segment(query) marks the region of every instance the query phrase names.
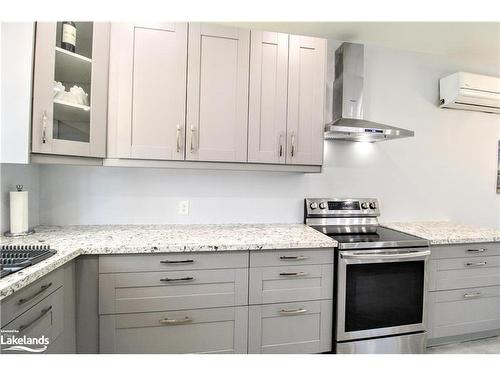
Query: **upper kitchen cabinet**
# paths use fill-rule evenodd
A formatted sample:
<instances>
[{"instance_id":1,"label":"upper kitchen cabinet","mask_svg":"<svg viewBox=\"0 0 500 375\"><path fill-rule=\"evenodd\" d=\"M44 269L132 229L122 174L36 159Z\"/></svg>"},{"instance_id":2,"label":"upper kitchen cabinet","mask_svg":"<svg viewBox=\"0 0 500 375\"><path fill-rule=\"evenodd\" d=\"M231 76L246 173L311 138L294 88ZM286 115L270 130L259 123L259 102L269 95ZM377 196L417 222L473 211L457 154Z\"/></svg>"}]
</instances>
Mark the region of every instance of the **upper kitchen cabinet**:
<instances>
[{"instance_id":1,"label":"upper kitchen cabinet","mask_svg":"<svg viewBox=\"0 0 500 375\"><path fill-rule=\"evenodd\" d=\"M288 95L287 134L287 155L286 160L287 164L316 165L321 165L323 160L324 118L326 47L326 39L291 35L289 39Z\"/></svg>"},{"instance_id":2,"label":"upper kitchen cabinet","mask_svg":"<svg viewBox=\"0 0 500 375\"><path fill-rule=\"evenodd\" d=\"M247 162L248 87L250 34L249 30L209 24L189 24L189 30L187 98L186 160L230 162Z\"/></svg>"},{"instance_id":3,"label":"upper kitchen cabinet","mask_svg":"<svg viewBox=\"0 0 500 375\"><path fill-rule=\"evenodd\" d=\"M272 163L281 164L285 163L286 156L287 106L288 74L288 48L289 38L288 34L257 31L252 30L251 35L249 104L248 153L248 161L258 163Z\"/></svg>"},{"instance_id":4,"label":"upper kitchen cabinet","mask_svg":"<svg viewBox=\"0 0 500 375\"><path fill-rule=\"evenodd\" d=\"M187 23L112 23L111 30L110 79L109 98L109 118L108 157L117 158L172 160L184 160L187 48Z\"/></svg>"},{"instance_id":5,"label":"upper kitchen cabinet","mask_svg":"<svg viewBox=\"0 0 500 375\"><path fill-rule=\"evenodd\" d=\"M38 22L36 28L36 39L34 71L32 130L32 152L37 153L101 158L105 156L109 49L109 23L87 22Z\"/></svg>"},{"instance_id":6,"label":"upper kitchen cabinet","mask_svg":"<svg viewBox=\"0 0 500 375\"><path fill-rule=\"evenodd\" d=\"M308 165L322 165L324 124L323 109L325 90L326 40L315 38L252 30L250 69L248 162L261 163Z\"/></svg>"},{"instance_id":7,"label":"upper kitchen cabinet","mask_svg":"<svg viewBox=\"0 0 500 375\"><path fill-rule=\"evenodd\" d=\"M0 83L2 96L1 94L0 161L2 163L10 163L29 164L29 159L31 123L32 81L35 26L33 22L20 23L16 22L1 22L1 76Z\"/></svg>"}]
</instances>

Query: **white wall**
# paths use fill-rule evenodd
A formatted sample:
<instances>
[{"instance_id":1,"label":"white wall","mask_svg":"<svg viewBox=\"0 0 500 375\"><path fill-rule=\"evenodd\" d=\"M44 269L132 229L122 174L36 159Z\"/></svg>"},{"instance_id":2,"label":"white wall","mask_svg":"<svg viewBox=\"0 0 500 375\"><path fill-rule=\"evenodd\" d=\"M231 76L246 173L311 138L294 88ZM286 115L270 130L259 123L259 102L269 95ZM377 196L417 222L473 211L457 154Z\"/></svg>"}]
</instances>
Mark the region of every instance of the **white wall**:
<instances>
[{"instance_id":1,"label":"white wall","mask_svg":"<svg viewBox=\"0 0 500 375\"><path fill-rule=\"evenodd\" d=\"M309 176L309 191L314 195L331 195L376 196L382 200L382 221L450 219L473 224L499 226L498 196L496 192L497 158L497 143L499 139L500 115L475 112L439 109L438 105L438 79L460 70L500 76L500 67L466 66L430 55L418 54L367 46L365 50L365 118L414 130L415 138L396 140L374 144L338 143L327 142L324 173L320 176Z\"/></svg>"},{"instance_id":2,"label":"white wall","mask_svg":"<svg viewBox=\"0 0 500 375\"><path fill-rule=\"evenodd\" d=\"M326 141L325 166L322 174L294 174L266 172L205 171L54 166L40 166L40 223L48 224L141 223L282 222L302 222L303 198L309 196L374 196L382 199L383 221L450 219L473 224L499 227L499 198L496 194L497 148L500 127L498 115L441 109L437 107L439 78L459 70L500 76L499 67L465 66L438 57L367 46L365 52L366 75L365 86L366 118L414 130L417 134L414 138L371 144L364 144ZM190 199L190 216L177 215L178 200ZM330 53L337 44L331 42Z\"/></svg>"},{"instance_id":3,"label":"white wall","mask_svg":"<svg viewBox=\"0 0 500 375\"><path fill-rule=\"evenodd\" d=\"M29 191L29 199L28 203L29 209L29 226L32 227L39 224L39 186L40 180L39 171L39 167L35 165L7 164L1 164L0 171L0 189L1 193L0 202L1 206L0 225L2 234L9 229L9 191L16 191L16 185L20 184L24 186L24 190Z\"/></svg>"},{"instance_id":4,"label":"white wall","mask_svg":"<svg viewBox=\"0 0 500 375\"><path fill-rule=\"evenodd\" d=\"M42 166L40 174L42 189L40 194L41 208L40 215L42 223L66 224L77 223L188 223L261 222L299 222L302 214L301 200L307 187L305 175L268 172L174 170L57 166ZM178 200L190 200L189 216L178 216Z\"/></svg>"}]
</instances>

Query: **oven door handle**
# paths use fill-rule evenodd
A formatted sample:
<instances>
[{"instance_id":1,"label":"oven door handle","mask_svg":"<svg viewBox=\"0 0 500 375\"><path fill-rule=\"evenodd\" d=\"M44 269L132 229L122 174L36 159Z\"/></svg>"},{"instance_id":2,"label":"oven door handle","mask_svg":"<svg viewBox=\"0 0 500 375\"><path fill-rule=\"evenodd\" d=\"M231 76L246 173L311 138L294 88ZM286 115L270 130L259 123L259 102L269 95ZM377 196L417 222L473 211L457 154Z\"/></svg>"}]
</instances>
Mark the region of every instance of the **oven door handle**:
<instances>
[{"instance_id":1,"label":"oven door handle","mask_svg":"<svg viewBox=\"0 0 500 375\"><path fill-rule=\"evenodd\" d=\"M372 260L383 260L404 259L419 258L426 257L430 255L430 250L425 250L421 251L417 251L397 252L386 254L377 253L369 252L341 252L341 258L344 259Z\"/></svg>"}]
</instances>

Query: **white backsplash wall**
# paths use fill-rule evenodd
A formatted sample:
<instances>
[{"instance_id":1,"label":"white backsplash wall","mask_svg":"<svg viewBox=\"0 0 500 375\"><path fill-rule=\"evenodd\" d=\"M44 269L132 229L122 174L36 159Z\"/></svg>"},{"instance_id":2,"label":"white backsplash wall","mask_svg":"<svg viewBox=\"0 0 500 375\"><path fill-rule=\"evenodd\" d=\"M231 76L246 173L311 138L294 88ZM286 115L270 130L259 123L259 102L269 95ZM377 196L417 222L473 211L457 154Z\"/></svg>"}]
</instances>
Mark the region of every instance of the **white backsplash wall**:
<instances>
[{"instance_id":1,"label":"white backsplash wall","mask_svg":"<svg viewBox=\"0 0 500 375\"><path fill-rule=\"evenodd\" d=\"M267 222L298 222L302 214L302 198L307 186L305 174L297 174L265 172L149 169L58 166L42 166L40 175L43 188L40 195L41 209L40 214L42 223L59 224L110 223L217 223L240 222L244 223ZM189 216L178 215L178 205L181 200L189 200Z\"/></svg>"},{"instance_id":2,"label":"white backsplash wall","mask_svg":"<svg viewBox=\"0 0 500 375\"><path fill-rule=\"evenodd\" d=\"M23 190L27 190L29 194L29 199L28 203L29 211L29 222L30 228L39 224L39 167L35 165L5 164L0 164L0 180L1 202L1 206L0 225L2 234L10 229L10 206L9 191L16 191L16 185L20 184L24 186Z\"/></svg>"},{"instance_id":3,"label":"white backsplash wall","mask_svg":"<svg viewBox=\"0 0 500 375\"><path fill-rule=\"evenodd\" d=\"M449 219L472 224L500 227L500 199L496 193L497 149L500 116L474 112L438 109L438 79L460 70L500 76L499 67L463 66L440 57L366 46L365 51L365 118L414 130L417 135L413 138L370 144L327 141L325 145L325 166L322 174L304 174L265 172L148 169L59 166L30 167L32 174L40 178L40 224L178 223L301 222L303 218L303 198L309 196L378 196L382 203L383 221L429 220ZM189 216L178 215L178 202L189 199ZM329 50L330 55L339 43L330 43ZM10 178L15 180L16 171L9 170Z\"/></svg>"}]
</instances>

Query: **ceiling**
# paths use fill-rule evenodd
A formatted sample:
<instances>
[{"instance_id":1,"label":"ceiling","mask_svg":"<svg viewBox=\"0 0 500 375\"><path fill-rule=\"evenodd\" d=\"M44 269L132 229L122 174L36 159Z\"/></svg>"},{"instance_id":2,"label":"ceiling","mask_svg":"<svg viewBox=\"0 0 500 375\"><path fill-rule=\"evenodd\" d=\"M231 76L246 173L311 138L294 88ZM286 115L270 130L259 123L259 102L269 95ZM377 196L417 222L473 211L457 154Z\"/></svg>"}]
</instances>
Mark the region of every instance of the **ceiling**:
<instances>
[{"instance_id":1,"label":"ceiling","mask_svg":"<svg viewBox=\"0 0 500 375\"><path fill-rule=\"evenodd\" d=\"M491 65L500 67L500 22L369 22L242 22L236 23L232 22L231 25L264 30L322 37L337 40L379 45L385 47L444 56L465 61L466 62Z\"/></svg>"}]
</instances>

